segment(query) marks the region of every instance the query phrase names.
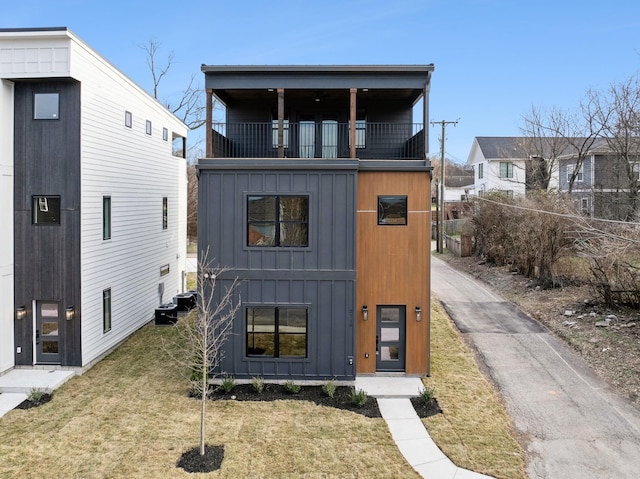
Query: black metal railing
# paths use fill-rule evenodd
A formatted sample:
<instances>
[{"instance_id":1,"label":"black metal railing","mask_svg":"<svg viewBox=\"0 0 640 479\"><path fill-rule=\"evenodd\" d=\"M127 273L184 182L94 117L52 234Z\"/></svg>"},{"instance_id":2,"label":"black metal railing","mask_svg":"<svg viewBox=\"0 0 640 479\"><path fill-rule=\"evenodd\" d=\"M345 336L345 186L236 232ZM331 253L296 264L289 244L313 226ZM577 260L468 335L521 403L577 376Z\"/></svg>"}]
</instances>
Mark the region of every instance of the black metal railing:
<instances>
[{"instance_id":1,"label":"black metal railing","mask_svg":"<svg viewBox=\"0 0 640 479\"><path fill-rule=\"evenodd\" d=\"M423 159L425 150L425 136L422 124L406 123L367 123L358 121L355 126L356 157L360 159ZM289 158L350 158L350 133L349 124L332 121L316 122L284 123L282 135L282 146L283 156ZM279 136L277 121L271 123L214 123L212 132L213 156L220 158L278 158Z\"/></svg>"}]
</instances>

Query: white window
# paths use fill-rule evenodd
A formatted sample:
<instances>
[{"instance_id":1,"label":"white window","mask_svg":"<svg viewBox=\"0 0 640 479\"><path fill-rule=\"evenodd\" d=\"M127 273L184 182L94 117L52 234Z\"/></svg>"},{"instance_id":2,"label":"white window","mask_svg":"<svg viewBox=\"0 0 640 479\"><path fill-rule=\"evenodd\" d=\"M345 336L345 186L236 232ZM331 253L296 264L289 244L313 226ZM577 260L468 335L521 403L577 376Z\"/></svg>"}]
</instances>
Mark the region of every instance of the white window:
<instances>
[{"instance_id":1,"label":"white window","mask_svg":"<svg viewBox=\"0 0 640 479\"><path fill-rule=\"evenodd\" d=\"M577 165L567 165L567 182L570 182L575 170ZM575 179L575 181L580 182L584 181L583 180L583 165L581 165L579 170Z\"/></svg>"},{"instance_id":2,"label":"white window","mask_svg":"<svg viewBox=\"0 0 640 479\"><path fill-rule=\"evenodd\" d=\"M59 93L34 93L34 119L39 120L55 120L59 119Z\"/></svg>"},{"instance_id":3,"label":"white window","mask_svg":"<svg viewBox=\"0 0 640 479\"><path fill-rule=\"evenodd\" d=\"M500 162L500 175L499 173L500 178L513 178L513 163L509 162Z\"/></svg>"}]
</instances>

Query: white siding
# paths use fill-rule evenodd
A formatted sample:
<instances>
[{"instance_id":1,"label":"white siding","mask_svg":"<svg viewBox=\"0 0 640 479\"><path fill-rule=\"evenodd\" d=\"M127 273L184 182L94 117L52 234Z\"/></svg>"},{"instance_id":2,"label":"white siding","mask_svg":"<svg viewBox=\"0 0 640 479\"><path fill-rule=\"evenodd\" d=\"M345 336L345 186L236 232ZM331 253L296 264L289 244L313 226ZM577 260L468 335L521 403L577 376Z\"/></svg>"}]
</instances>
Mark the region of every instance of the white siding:
<instances>
[{"instance_id":1,"label":"white siding","mask_svg":"<svg viewBox=\"0 0 640 479\"><path fill-rule=\"evenodd\" d=\"M175 294L182 291L181 272L185 269L186 247L186 161L172 156L172 131L186 137L186 127L157 102L84 44L74 38L71 60L73 77L81 81L82 97L81 191L82 363L86 365L110 349L152 318L159 302L158 285L164 282L163 302L169 302ZM112 232L110 240L102 240L102 199L104 195L112 197ZM112 309L112 330L104 334L102 322L102 291L111 287ZM168 197L168 230L162 230L162 199ZM132 128L126 128L124 124L125 110L133 114ZM160 266L170 264L170 273L160 278ZM146 120L152 121L152 136L146 135L145 128ZM163 127L168 129L168 141L163 140Z\"/></svg>"},{"instance_id":2,"label":"white siding","mask_svg":"<svg viewBox=\"0 0 640 479\"><path fill-rule=\"evenodd\" d=\"M13 259L14 255L13 246L13 122L13 94L14 90L12 81L0 80L0 226L0 278L0 373L14 366L14 330L13 326L14 314Z\"/></svg>"},{"instance_id":3,"label":"white siding","mask_svg":"<svg viewBox=\"0 0 640 479\"><path fill-rule=\"evenodd\" d=\"M0 49L0 77L7 78L32 78L65 77L69 76L70 66L69 38L66 36L66 32L48 32L51 34L27 38L25 32L1 32L0 37L4 43ZM33 31L28 33L33 36Z\"/></svg>"}]
</instances>

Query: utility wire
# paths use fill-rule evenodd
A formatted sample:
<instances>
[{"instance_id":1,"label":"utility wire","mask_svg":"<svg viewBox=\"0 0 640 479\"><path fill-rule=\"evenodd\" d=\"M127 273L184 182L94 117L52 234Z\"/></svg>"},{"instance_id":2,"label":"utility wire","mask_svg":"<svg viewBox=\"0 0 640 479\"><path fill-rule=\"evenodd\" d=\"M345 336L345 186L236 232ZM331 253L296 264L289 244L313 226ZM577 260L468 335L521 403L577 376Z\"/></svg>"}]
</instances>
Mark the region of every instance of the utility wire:
<instances>
[{"instance_id":1,"label":"utility wire","mask_svg":"<svg viewBox=\"0 0 640 479\"><path fill-rule=\"evenodd\" d=\"M506 207L551 215L577 220L586 221L594 221L635 226L640 226L640 223L606 219L579 216L572 214L564 213L560 213L549 211L536 209L517 205L513 205L485 198L481 196L476 196L475 199L495 204Z\"/></svg>"}]
</instances>

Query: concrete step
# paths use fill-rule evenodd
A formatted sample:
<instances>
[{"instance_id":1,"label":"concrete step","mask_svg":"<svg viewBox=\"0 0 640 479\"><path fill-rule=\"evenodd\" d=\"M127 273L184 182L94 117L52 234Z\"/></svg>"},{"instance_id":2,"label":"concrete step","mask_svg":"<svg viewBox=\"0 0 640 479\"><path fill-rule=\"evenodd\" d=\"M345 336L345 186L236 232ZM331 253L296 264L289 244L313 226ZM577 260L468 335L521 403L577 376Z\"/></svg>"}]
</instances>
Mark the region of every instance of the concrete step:
<instances>
[{"instance_id":1,"label":"concrete step","mask_svg":"<svg viewBox=\"0 0 640 479\"><path fill-rule=\"evenodd\" d=\"M74 371L62 370L24 369L14 369L0 377L0 393L21 393L28 394L35 390L50 394L54 390L59 387L75 375Z\"/></svg>"},{"instance_id":2,"label":"concrete step","mask_svg":"<svg viewBox=\"0 0 640 479\"><path fill-rule=\"evenodd\" d=\"M13 409L27 399L28 395L25 393L2 393L0 396L0 417L4 416L7 413Z\"/></svg>"}]
</instances>

